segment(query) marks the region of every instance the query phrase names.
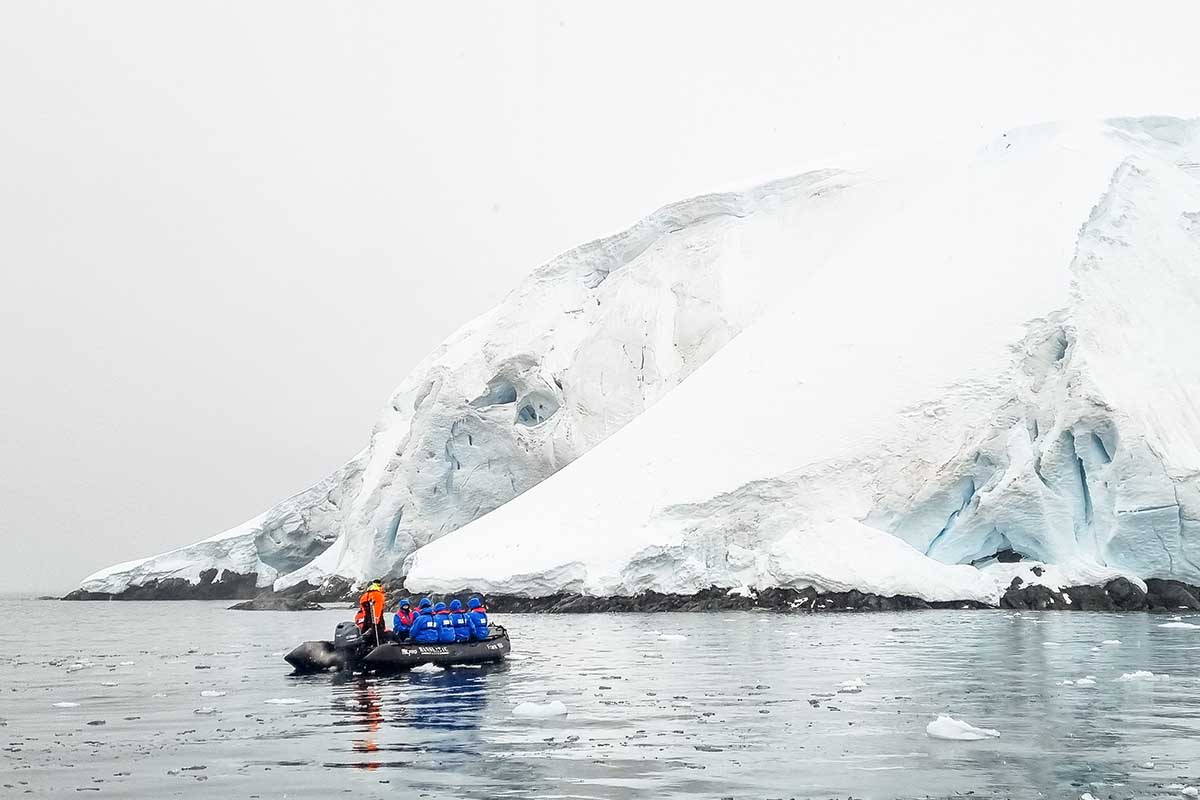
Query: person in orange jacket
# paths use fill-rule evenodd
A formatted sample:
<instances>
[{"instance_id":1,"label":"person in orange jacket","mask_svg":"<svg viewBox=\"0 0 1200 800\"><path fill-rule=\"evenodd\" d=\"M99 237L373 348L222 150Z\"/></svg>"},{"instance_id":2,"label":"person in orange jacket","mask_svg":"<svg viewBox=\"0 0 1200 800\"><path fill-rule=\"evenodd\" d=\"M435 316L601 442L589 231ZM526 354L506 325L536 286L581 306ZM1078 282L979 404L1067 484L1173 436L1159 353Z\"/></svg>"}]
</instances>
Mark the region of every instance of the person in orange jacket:
<instances>
[{"instance_id":1,"label":"person in orange jacket","mask_svg":"<svg viewBox=\"0 0 1200 800\"><path fill-rule=\"evenodd\" d=\"M386 629L383 619L386 599L381 581L377 580L372 582L360 597L359 604L359 612L356 619L365 636L369 634L371 640L377 645L381 644L385 641Z\"/></svg>"}]
</instances>

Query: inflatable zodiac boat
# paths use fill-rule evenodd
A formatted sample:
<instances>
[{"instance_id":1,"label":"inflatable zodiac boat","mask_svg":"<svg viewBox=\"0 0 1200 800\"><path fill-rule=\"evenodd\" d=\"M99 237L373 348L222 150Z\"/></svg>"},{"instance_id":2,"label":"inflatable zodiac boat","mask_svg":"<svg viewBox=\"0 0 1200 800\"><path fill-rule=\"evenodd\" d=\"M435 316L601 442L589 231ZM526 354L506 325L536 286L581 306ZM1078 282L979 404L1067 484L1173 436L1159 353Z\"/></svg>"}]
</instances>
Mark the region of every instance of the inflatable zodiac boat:
<instances>
[{"instance_id":1,"label":"inflatable zodiac boat","mask_svg":"<svg viewBox=\"0 0 1200 800\"><path fill-rule=\"evenodd\" d=\"M487 663L502 660L511 650L508 634L502 626L490 625L488 638L484 640L443 644L417 644L409 642L389 642L372 647L355 624L349 621L338 624L333 641L308 641L298 646L283 657L292 666L298 675L332 670L385 673L401 672L423 664L447 666Z\"/></svg>"}]
</instances>

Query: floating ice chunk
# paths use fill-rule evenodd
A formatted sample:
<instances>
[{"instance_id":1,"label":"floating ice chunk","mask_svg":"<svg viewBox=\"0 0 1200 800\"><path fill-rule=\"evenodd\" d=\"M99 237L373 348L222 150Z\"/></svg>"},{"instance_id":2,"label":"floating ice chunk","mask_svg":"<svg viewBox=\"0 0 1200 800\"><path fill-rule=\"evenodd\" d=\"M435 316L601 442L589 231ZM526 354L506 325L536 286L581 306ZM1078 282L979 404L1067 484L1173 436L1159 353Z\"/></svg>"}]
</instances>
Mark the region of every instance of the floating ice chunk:
<instances>
[{"instance_id":1,"label":"floating ice chunk","mask_svg":"<svg viewBox=\"0 0 1200 800\"><path fill-rule=\"evenodd\" d=\"M1087 676L1076 681L1075 686L1095 686L1097 682L1094 676Z\"/></svg>"},{"instance_id":2,"label":"floating ice chunk","mask_svg":"<svg viewBox=\"0 0 1200 800\"><path fill-rule=\"evenodd\" d=\"M1148 682L1169 680L1169 674L1156 674L1152 672L1144 670L1139 670L1131 673L1125 673L1120 677L1116 679L1116 682L1125 682L1146 681Z\"/></svg>"},{"instance_id":3,"label":"floating ice chunk","mask_svg":"<svg viewBox=\"0 0 1200 800\"><path fill-rule=\"evenodd\" d=\"M860 693L867 684L861 677L857 677L840 683L837 693Z\"/></svg>"},{"instance_id":4,"label":"floating ice chunk","mask_svg":"<svg viewBox=\"0 0 1200 800\"><path fill-rule=\"evenodd\" d=\"M525 718L546 718L567 715L568 711L564 703L558 700L554 700L543 704L531 702L523 702L516 706L512 712L513 716Z\"/></svg>"},{"instance_id":5,"label":"floating ice chunk","mask_svg":"<svg viewBox=\"0 0 1200 800\"><path fill-rule=\"evenodd\" d=\"M681 634L662 633L657 637L661 641L685 641L688 636Z\"/></svg>"},{"instance_id":6,"label":"floating ice chunk","mask_svg":"<svg viewBox=\"0 0 1200 800\"><path fill-rule=\"evenodd\" d=\"M295 698L272 698L264 701L265 704L280 705L292 705L301 704L305 701L301 699Z\"/></svg>"},{"instance_id":7,"label":"floating ice chunk","mask_svg":"<svg viewBox=\"0 0 1200 800\"><path fill-rule=\"evenodd\" d=\"M928 724L926 728L926 734L931 738L944 740L965 741L973 741L999 737L1000 733L996 730L978 728L968 723L941 714L936 720Z\"/></svg>"},{"instance_id":8,"label":"floating ice chunk","mask_svg":"<svg viewBox=\"0 0 1200 800\"><path fill-rule=\"evenodd\" d=\"M210 715L216 712L216 708L212 707L205 706L200 708L194 709L193 713L199 715Z\"/></svg>"},{"instance_id":9,"label":"floating ice chunk","mask_svg":"<svg viewBox=\"0 0 1200 800\"><path fill-rule=\"evenodd\" d=\"M168 695L165 693L163 693L159 692L161 693L156 693L152 695L152 698L166 698Z\"/></svg>"},{"instance_id":10,"label":"floating ice chunk","mask_svg":"<svg viewBox=\"0 0 1200 800\"><path fill-rule=\"evenodd\" d=\"M1194 786L1187 786L1181 790L1181 794L1188 797L1200 797L1200 789Z\"/></svg>"},{"instance_id":11,"label":"floating ice chunk","mask_svg":"<svg viewBox=\"0 0 1200 800\"><path fill-rule=\"evenodd\" d=\"M1059 647L1061 643L1050 641L1046 641L1042 643L1044 647Z\"/></svg>"},{"instance_id":12,"label":"floating ice chunk","mask_svg":"<svg viewBox=\"0 0 1200 800\"><path fill-rule=\"evenodd\" d=\"M114 687L118 686L118 682L108 681L102 681L99 685L106 687Z\"/></svg>"},{"instance_id":13,"label":"floating ice chunk","mask_svg":"<svg viewBox=\"0 0 1200 800\"><path fill-rule=\"evenodd\" d=\"M1151 761L1148 761L1138 765L1140 768L1147 769L1153 769L1155 766L1155 762Z\"/></svg>"},{"instance_id":14,"label":"floating ice chunk","mask_svg":"<svg viewBox=\"0 0 1200 800\"><path fill-rule=\"evenodd\" d=\"M199 694L203 697L222 697L227 695L227 692L218 690L204 690Z\"/></svg>"},{"instance_id":15,"label":"floating ice chunk","mask_svg":"<svg viewBox=\"0 0 1200 800\"><path fill-rule=\"evenodd\" d=\"M1120 645L1122 641L1115 639L1106 639L1108 640L1103 640L1101 644L1107 646L1111 646Z\"/></svg>"},{"instance_id":16,"label":"floating ice chunk","mask_svg":"<svg viewBox=\"0 0 1200 800\"><path fill-rule=\"evenodd\" d=\"M120 661L118 666L126 667L135 665L135 661Z\"/></svg>"},{"instance_id":17,"label":"floating ice chunk","mask_svg":"<svg viewBox=\"0 0 1200 800\"><path fill-rule=\"evenodd\" d=\"M1090 793L1085 792L1080 796L1080 800L1096 800L1096 798Z\"/></svg>"},{"instance_id":18,"label":"floating ice chunk","mask_svg":"<svg viewBox=\"0 0 1200 800\"><path fill-rule=\"evenodd\" d=\"M80 703L67 701L56 702L57 703L52 704L52 707L57 708L72 708L79 707Z\"/></svg>"},{"instance_id":19,"label":"floating ice chunk","mask_svg":"<svg viewBox=\"0 0 1200 800\"><path fill-rule=\"evenodd\" d=\"M75 662L67 667L67 672L71 673L79 671L85 668L84 664L79 662Z\"/></svg>"},{"instance_id":20,"label":"floating ice chunk","mask_svg":"<svg viewBox=\"0 0 1200 800\"><path fill-rule=\"evenodd\" d=\"M1068 679L1066 680L1060 681L1058 685L1063 686L1075 686L1075 681Z\"/></svg>"},{"instance_id":21,"label":"floating ice chunk","mask_svg":"<svg viewBox=\"0 0 1200 800\"><path fill-rule=\"evenodd\" d=\"M1200 629L1200 625L1198 625L1181 621L1174 621L1161 624L1157 627L1169 629Z\"/></svg>"}]
</instances>

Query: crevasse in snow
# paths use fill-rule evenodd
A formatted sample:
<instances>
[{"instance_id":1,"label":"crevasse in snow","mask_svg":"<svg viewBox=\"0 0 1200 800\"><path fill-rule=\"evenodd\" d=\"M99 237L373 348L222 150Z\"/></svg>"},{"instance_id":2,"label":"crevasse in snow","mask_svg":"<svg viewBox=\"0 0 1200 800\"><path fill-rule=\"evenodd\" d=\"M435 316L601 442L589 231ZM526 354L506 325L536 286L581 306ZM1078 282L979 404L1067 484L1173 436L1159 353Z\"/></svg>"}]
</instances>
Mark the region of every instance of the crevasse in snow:
<instances>
[{"instance_id":1,"label":"crevasse in snow","mask_svg":"<svg viewBox=\"0 0 1200 800\"><path fill-rule=\"evenodd\" d=\"M216 563L286 584L400 571L417 590L479 589L533 595L569 590L597 594L784 586L996 602L1009 573L973 565L1006 547L1052 565L1061 584L1094 583L1120 574L1200 581L1200 309L1200 128L1194 122L1158 118L1016 130L980 150L849 170L822 170L741 194L709 196L668 207L624 233L570 252L540 269L498 308L455 334L401 384L363 452L329 479L238 528L180 551L98 572L83 588L112 592L153 577L191 576Z\"/></svg>"}]
</instances>

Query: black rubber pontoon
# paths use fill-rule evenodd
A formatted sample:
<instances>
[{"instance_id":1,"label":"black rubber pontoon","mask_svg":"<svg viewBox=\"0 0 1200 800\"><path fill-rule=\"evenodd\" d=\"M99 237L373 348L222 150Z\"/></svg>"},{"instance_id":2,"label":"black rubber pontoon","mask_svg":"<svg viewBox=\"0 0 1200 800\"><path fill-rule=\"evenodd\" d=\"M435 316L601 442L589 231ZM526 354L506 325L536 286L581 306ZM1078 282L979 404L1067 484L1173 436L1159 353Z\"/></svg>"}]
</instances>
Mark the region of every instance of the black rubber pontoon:
<instances>
[{"instance_id":1,"label":"black rubber pontoon","mask_svg":"<svg viewBox=\"0 0 1200 800\"><path fill-rule=\"evenodd\" d=\"M424 664L433 664L441 666L466 665L501 661L511 650L508 634L502 626L493 625L487 640L445 644L388 643L375 648L362 660L362 668L367 671L378 672L395 672L408 670Z\"/></svg>"},{"instance_id":2,"label":"black rubber pontoon","mask_svg":"<svg viewBox=\"0 0 1200 800\"><path fill-rule=\"evenodd\" d=\"M298 646L284 656L285 661L291 665L299 673L309 673L326 671L330 669L343 669L347 665L345 654L335 649L333 641L308 641Z\"/></svg>"}]
</instances>

